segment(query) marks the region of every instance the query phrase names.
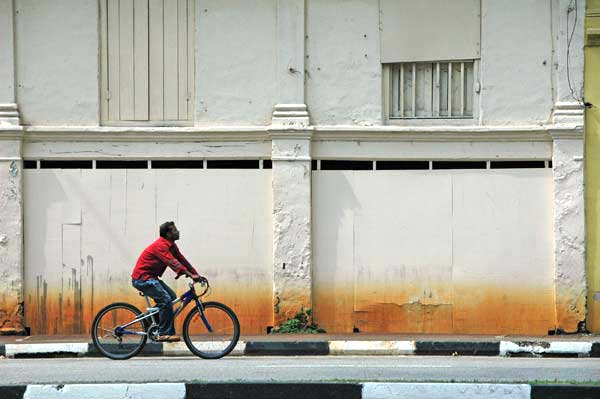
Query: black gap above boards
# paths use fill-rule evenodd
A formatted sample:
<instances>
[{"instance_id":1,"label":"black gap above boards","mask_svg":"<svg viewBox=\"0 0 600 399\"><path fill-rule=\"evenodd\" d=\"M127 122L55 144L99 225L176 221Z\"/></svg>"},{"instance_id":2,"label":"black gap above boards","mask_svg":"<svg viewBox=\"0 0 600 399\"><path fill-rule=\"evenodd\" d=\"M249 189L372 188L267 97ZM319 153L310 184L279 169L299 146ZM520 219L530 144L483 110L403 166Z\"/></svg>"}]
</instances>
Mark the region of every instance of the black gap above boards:
<instances>
[{"instance_id":1,"label":"black gap above boards","mask_svg":"<svg viewBox=\"0 0 600 399\"><path fill-rule=\"evenodd\" d=\"M463 169L486 169L487 165L487 161L432 161L432 169L437 170Z\"/></svg>"},{"instance_id":2,"label":"black gap above boards","mask_svg":"<svg viewBox=\"0 0 600 399\"><path fill-rule=\"evenodd\" d=\"M43 169L92 169L93 165L93 160L40 160L40 168Z\"/></svg>"},{"instance_id":3,"label":"black gap above boards","mask_svg":"<svg viewBox=\"0 0 600 399\"><path fill-rule=\"evenodd\" d=\"M425 170L432 169L436 170L487 169L489 163L489 169L512 169L553 168L552 160L494 160L490 161L450 160L431 161L425 160L368 160L320 160L312 159L311 164L311 170L347 170L364 171L373 170L373 162L376 170ZM262 163L262 169L273 169L272 159L218 160L151 160L151 169L213 169L260 169ZM94 160L41 160L29 159L23 161L23 169L37 169L39 164L40 169L94 169ZM96 160L95 169L148 169L148 160Z\"/></svg>"},{"instance_id":4,"label":"black gap above boards","mask_svg":"<svg viewBox=\"0 0 600 399\"><path fill-rule=\"evenodd\" d=\"M429 161L376 161L376 169L379 170L429 170Z\"/></svg>"},{"instance_id":5,"label":"black gap above boards","mask_svg":"<svg viewBox=\"0 0 600 399\"><path fill-rule=\"evenodd\" d=\"M152 169L204 169L204 162L201 160L152 160L151 163Z\"/></svg>"},{"instance_id":6,"label":"black gap above boards","mask_svg":"<svg viewBox=\"0 0 600 399\"><path fill-rule=\"evenodd\" d=\"M501 169L524 168L546 168L545 161L490 161L490 169Z\"/></svg>"},{"instance_id":7,"label":"black gap above boards","mask_svg":"<svg viewBox=\"0 0 600 399\"><path fill-rule=\"evenodd\" d=\"M148 161L144 160L96 160L96 169L148 169Z\"/></svg>"},{"instance_id":8,"label":"black gap above boards","mask_svg":"<svg viewBox=\"0 0 600 399\"><path fill-rule=\"evenodd\" d=\"M23 164L24 169L37 169L37 161L35 160L25 160L24 159Z\"/></svg>"},{"instance_id":9,"label":"black gap above boards","mask_svg":"<svg viewBox=\"0 0 600 399\"><path fill-rule=\"evenodd\" d=\"M260 160L207 160L207 168L210 169L259 169L260 165Z\"/></svg>"},{"instance_id":10,"label":"black gap above boards","mask_svg":"<svg viewBox=\"0 0 600 399\"><path fill-rule=\"evenodd\" d=\"M366 161L344 160L320 160L320 170L373 170L373 161Z\"/></svg>"}]
</instances>

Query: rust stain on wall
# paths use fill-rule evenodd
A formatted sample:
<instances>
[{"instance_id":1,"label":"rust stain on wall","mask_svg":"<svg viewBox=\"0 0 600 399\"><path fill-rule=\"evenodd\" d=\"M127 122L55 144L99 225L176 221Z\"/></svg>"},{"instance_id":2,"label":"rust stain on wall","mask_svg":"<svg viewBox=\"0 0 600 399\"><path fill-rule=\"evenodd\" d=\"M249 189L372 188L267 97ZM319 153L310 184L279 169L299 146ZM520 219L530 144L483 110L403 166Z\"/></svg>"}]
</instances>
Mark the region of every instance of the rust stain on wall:
<instances>
[{"instance_id":1,"label":"rust stain on wall","mask_svg":"<svg viewBox=\"0 0 600 399\"><path fill-rule=\"evenodd\" d=\"M2 298L3 302L0 311L0 335L8 335L21 334L24 332L23 317L23 302L20 303L16 301L8 302L7 303L6 298Z\"/></svg>"},{"instance_id":2,"label":"rust stain on wall","mask_svg":"<svg viewBox=\"0 0 600 399\"><path fill-rule=\"evenodd\" d=\"M79 334L90 334L93 318L100 309L110 303L121 301L132 303L142 311L147 307L144 299L138 295L136 290L124 282L105 288L101 293L95 292L92 304L92 290L82 291L82 281L74 271L72 276L62 292L59 287L49 287L46 281L38 277L40 284L35 293L27 292L27 298L25 316L26 325L30 326L32 334L56 335ZM226 289L214 290L209 297L204 297L205 301L216 301L224 303L233 309L240 321L242 334L264 334L268 325L272 325L273 317L270 291L262 289L249 289L245 287L230 286ZM192 308L191 303L178 318L175 324L176 328L179 334L185 317ZM184 290L177 290L178 295Z\"/></svg>"},{"instance_id":3,"label":"rust stain on wall","mask_svg":"<svg viewBox=\"0 0 600 399\"><path fill-rule=\"evenodd\" d=\"M402 326L413 333L425 332L436 333L443 333L452 328L452 305L445 304L433 305L429 305L418 302L400 304L392 303L374 303L362 308L353 311L353 326L358 328L362 332L372 333L385 332L391 332Z\"/></svg>"},{"instance_id":4,"label":"rust stain on wall","mask_svg":"<svg viewBox=\"0 0 600 399\"><path fill-rule=\"evenodd\" d=\"M490 285L450 284L452 295L441 302L419 300L405 301L387 300L383 301L372 294L385 292L372 283L366 291L355 291L350 284L345 290L337 286L335 290L317 289L314 300L314 316L317 323L331 333L351 333L356 328L365 333L426 333L503 334L507 333L516 334L545 335L556 326L556 321L553 292L550 288L509 287ZM398 284L396 289L399 296L411 289Z\"/></svg>"}]
</instances>

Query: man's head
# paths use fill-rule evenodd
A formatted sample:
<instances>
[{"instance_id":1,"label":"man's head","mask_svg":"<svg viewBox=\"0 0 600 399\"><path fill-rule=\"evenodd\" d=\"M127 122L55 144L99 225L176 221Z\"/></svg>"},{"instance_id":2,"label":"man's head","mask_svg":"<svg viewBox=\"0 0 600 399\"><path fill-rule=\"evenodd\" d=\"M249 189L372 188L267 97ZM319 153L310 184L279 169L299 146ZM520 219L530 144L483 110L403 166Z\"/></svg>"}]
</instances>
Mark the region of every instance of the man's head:
<instances>
[{"instance_id":1,"label":"man's head","mask_svg":"<svg viewBox=\"0 0 600 399\"><path fill-rule=\"evenodd\" d=\"M180 235L179 231L175 225L173 221L168 221L160 225L160 229L159 230L160 236L167 239L171 241L175 241L179 239Z\"/></svg>"}]
</instances>

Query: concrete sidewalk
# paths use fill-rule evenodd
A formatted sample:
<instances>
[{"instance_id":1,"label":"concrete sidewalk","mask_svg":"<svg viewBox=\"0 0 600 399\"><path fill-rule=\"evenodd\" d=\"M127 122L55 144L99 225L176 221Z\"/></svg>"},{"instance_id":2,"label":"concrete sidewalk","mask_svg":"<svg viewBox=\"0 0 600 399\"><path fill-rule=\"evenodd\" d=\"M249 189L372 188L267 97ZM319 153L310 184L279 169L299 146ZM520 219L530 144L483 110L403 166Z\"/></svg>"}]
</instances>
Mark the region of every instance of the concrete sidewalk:
<instances>
[{"instance_id":1,"label":"concrete sidewalk","mask_svg":"<svg viewBox=\"0 0 600 399\"><path fill-rule=\"evenodd\" d=\"M600 335L568 335L539 337L521 336L444 335L354 334L340 335L326 334L304 335L274 335L242 336L238 344L230 356L278 356L353 355L429 355L452 356L511 356L562 357L600 357ZM12 358L76 357L99 356L89 336L0 336L0 356ZM148 343L140 356L192 356L184 342L176 343Z\"/></svg>"}]
</instances>

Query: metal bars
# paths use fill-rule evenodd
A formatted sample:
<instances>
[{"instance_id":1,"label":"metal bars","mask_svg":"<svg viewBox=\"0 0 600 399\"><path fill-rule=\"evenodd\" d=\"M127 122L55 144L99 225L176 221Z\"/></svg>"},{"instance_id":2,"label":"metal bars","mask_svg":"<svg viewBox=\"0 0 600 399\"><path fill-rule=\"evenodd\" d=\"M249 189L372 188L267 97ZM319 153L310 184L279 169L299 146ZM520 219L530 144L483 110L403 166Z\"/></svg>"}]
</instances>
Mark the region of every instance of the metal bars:
<instances>
[{"instance_id":1,"label":"metal bars","mask_svg":"<svg viewBox=\"0 0 600 399\"><path fill-rule=\"evenodd\" d=\"M440 62L383 64L389 75L389 116L393 119L460 118L471 118L473 114L473 104L474 60L465 60L463 61L448 61Z\"/></svg>"}]
</instances>

